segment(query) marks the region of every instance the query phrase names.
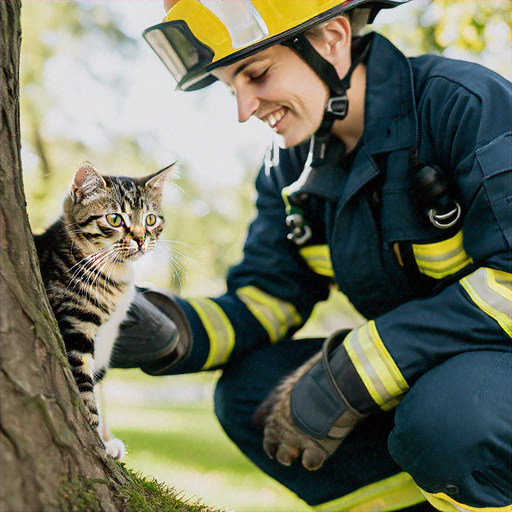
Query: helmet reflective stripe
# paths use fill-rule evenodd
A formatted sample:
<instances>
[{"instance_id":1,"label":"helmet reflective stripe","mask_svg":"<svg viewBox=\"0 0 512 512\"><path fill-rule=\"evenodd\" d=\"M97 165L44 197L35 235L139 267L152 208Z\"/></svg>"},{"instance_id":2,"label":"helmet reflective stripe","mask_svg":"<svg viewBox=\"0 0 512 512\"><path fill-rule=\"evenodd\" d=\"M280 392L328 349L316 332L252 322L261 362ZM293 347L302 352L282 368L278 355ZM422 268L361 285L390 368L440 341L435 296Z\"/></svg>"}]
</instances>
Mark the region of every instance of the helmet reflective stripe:
<instances>
[{"instance_id":1,"label":"helmet reflective stripe","mask_svg":"<svg viewBox=\"0 0 512 512\"><path fill-rule=\"evenodd\" d=\"M239 49L254 43L263 39L269 35L269 31L265 22L249 0L239 0L235 2L222 0L200 0L200 3L213 12L221 21L227 29L231 38L233 49Z\"/></svg>"},{"instance_id":2,"label":"helmet reflective stripe","mask_svg":"<svg viewBox=\"0 0 512 512\"><path fill-rule=\"evenodd\" d=\"M178 83L178 89L189 90L200 89L216 80L209 73L217 67L230 64L306 30L329 18L365 4L374 7L392 7L409 0L208 0L179 0L174 4L161 24L149 28L142 34L171 72Z\"/></svg>"}]
</instances>

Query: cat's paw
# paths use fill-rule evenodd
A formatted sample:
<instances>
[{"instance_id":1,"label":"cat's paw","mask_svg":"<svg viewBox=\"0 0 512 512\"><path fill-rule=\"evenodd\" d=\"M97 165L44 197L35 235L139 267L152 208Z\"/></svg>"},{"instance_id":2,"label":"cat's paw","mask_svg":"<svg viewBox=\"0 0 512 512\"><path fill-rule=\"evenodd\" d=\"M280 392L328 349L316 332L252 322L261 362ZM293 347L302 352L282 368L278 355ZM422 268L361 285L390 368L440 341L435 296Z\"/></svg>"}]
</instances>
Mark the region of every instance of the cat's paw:
<instances>
[{"instance_id":1,"label":"cat's paw","mask_svg":"<svg viewBox=\"0 0 512 512\"><path fill-rule=\"evenodd\" d=\"M121 460L126 453L126 448L123 442L119 438L115 438L108 441L104 442L105 448L108 455L117 460Z\"/></svg>"}]
</instances>

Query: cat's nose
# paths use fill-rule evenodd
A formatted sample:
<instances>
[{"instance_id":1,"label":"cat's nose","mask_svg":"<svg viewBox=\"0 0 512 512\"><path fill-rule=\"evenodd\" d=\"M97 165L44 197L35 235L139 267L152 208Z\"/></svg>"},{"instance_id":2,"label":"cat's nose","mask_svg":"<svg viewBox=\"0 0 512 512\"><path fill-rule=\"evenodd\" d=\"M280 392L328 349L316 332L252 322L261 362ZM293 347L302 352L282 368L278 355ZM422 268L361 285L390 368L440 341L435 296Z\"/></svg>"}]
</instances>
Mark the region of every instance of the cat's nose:
<instances>
[{"instance_id":1,"label":"cat's nose","mask_svg":"<svg viewBox=\"0 0 512 512\"><path fill-rule=\"evenodd\" d=\"M144 237L134 237L133 239L137 245L139 249L141 249L144 243L145 239Z\"/></svg>"}]
</instances>

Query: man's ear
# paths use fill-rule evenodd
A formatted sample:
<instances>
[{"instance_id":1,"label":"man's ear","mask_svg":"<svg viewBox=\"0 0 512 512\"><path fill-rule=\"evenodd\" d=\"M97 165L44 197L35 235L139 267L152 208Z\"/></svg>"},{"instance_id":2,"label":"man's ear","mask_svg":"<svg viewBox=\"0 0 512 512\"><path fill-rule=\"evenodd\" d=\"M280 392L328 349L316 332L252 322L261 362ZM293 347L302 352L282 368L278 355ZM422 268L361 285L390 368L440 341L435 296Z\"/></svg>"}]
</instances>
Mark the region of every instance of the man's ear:
<instances>
[{"instance_id":1,"label":"man's ear","mask_svg":"<svg viewBox=\"0 0 512 512\"><path fill-rule=\"evenodd\" d=\"M341 64L350 65L351 36L352 38L350 22L346 16L339 16L329 21L322 29L323 33L321 37L315 39L312 43L320 54L336 68Z\"/></svg>"}]
</instances>

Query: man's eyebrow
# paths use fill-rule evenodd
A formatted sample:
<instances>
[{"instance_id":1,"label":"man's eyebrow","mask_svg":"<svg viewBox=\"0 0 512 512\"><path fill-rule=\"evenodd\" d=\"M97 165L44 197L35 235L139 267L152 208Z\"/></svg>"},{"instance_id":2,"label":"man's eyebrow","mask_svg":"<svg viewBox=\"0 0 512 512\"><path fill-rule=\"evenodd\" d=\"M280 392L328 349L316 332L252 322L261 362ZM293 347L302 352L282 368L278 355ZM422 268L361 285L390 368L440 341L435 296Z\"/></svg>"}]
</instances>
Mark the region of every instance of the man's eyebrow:
<instances>
[{"instance_id":1,"label":"man's eyebrow","mask_svg":"<svg viewBox=\"0 0 512 512\"><path fill-rule=\"evenodd\" d=\"M268 56L259 54L258 54L251 57L249 57L240 64L234 71L231 78L232 80L238 75L246 69L247 67L256 62L260 62L266 60L267 60Z\"/></svg>"}]
</instances>

